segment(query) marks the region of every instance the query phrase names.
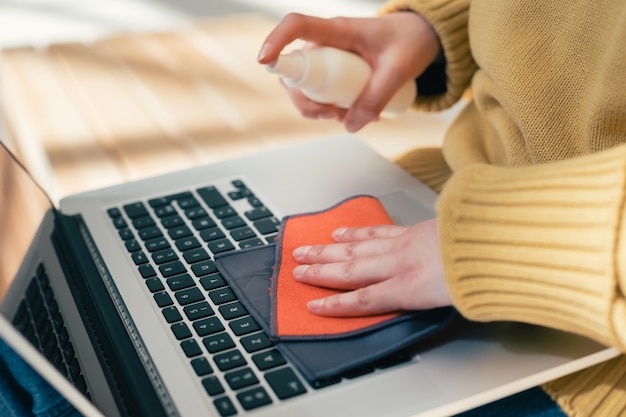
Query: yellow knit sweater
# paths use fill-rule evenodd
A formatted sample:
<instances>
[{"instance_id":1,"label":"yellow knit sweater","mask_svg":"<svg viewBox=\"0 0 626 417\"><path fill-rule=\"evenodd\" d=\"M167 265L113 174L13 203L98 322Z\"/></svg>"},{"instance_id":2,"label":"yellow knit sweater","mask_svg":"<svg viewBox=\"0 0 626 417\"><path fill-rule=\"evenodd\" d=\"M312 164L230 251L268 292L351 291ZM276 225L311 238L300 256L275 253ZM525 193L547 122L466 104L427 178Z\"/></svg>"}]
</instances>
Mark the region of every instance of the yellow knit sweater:
<instances>
[{"instance_id":1,"label":"yellow knit sweater","mask_svg":"<svg viewBox=\"0 0 626 417\"><path fill-rule=\"evenodd\" d=\"M473 100L452 125L444 141L443 157L431 151L411 153L401 158L401 165L442 191L437 206L440 223L440 245L446 279L456 307L469 319L478 321L509 320L527 322L578 333L626 351L626 228L624 221L626 185L626 0L472 0L428 0L400 0L386 4L381 13L410 9L422 14L432 25L440 38L446 59L447 91L441 95L417 99L416 107L427 110L441 110L458 101L471 82ZM544 387L570 416L626 416L626 358L622 357L551 383Z\"/></svg>"}]
</instances>

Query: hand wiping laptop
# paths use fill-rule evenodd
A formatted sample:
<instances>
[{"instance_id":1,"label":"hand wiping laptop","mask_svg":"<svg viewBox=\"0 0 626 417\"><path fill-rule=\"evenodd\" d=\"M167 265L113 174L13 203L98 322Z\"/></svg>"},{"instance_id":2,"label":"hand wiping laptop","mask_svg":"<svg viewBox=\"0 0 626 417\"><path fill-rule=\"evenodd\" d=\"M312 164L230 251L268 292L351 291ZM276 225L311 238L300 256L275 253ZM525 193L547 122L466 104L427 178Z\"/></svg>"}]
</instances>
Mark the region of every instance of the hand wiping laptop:
<instances>
[{"instance_id":1,"label":"hand wiping laptop","mask_svg":"<svg viewBox=\"0 0 626 417\"><path fill-rule=\"evenodd\" d=\"M224 253L215 257L218 268L263 329L289 359L297 365L310 383L339 376L343 373L371 363L425 339L443 329L450 323L456 313L452 307L435 308L419 311L395 311L377 314L367 314L337 317L316 314L309 306L312 301L347 293L345 289L314 285L294 279L293 271L302 265L293 257L296 248L332 243L332 231L342 227L362 227L393 224L391 219L378 199L365 195L359 195L341 202L324 211L287 216L282 222L275 245Z\"/></svg>"}]
</instances>

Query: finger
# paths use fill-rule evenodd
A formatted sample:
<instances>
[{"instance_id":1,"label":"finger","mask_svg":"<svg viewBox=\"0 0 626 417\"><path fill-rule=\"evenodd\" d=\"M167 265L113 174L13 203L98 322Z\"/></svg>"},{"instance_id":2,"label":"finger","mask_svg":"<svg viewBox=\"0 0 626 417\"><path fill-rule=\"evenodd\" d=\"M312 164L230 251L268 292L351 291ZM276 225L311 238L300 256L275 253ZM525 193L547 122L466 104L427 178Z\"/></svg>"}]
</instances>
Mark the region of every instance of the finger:
<instances>
[{"instance_id":1,"label":"finger","mask_svg":"<svg viewBox=\"0 0 626 417\"><path fill-rule=\"evenodd\" d=\"M390 239L376 239L372 240L353 241L346 243L342 243L323 245L304 246L294 249L293 256L297 262L307 264L345 262L362 258L371 257L389 252L392 247L393 243Z\"/></svg>"},{"instance_id":2,"label":"finger","mask_svg":"<svg viewBox=\"0 0 626 417\"><path fill-rule=\"evenodd\" d=\"M393 238L399 236L407 231L409 227L396 225L377 225L375 226L371 226L355 228L340 228L333 231L332 236L333 240L339 243L346 242L359 241L373 239L384 239Z\"/></svg>"},{"instance_id":3,"label":"finger","mask_svg":"<svg viewBox=\"0 0 626 417\"><path fill-rule=\"evenodd\" d=\"M320 119L333 119L340 120L345 113L345 110L339 109L333 105L317 103L309 99L298 89L288 87L283 84L288 95L299 111L301 115L307 118Z\"/></svg>"},{"instance_id":4,"label":"finger","mask_svg":"<svg viewBox=\"0 0 626 417\"><path fill-rule=\"evenodd\" d=\"M345 49L349 44L347 36L338 36L346 31L344 20L350 20L345 18L337 18L327 19L304 15L296 13L290 13L284 17L281 21L270 33L266 38L260 51L258 57L258 62L264 64L274 61L285 46L298 39Z\"/></svg>"},{"instance_id":5,"label":"finger","mask_svg":"<svg viewBox=\"0 0 626 417\"><path fill-rule=\"evenodd\" d=\"M351 291L311 301L307 305L310 311L316 315L332 317L353 317L374 315L393 312L400 309L399 299L400 295L393 291L393 286L390 280Z\"/></svg>"},{"instance_id":6,"label":"finger","mask_svg":"<svg viewBox=\"0 0 626 417\"><path fill-rule=\"evenodd\" d=\"M404 68L398 66L396 62L385 63L384 61L380 61L360 94L349 109L345 122L346 128L349 132L356 132L370 122L378 120L382 111L393 96L403 85L410 77L403 74Z\"/></svg>"},{"instance_id":7,"label":"finger","mask_svg":"<svg viewBox=\"0 0 626 417\"><path fill-rule=\"evenodd\" d=\"M322 264L300 265L293 269L293 278L300 282L321 287L345 290L351 290L374 284L389 278L389 272L393 267L393 260L388 257L370 257L353 261L328 263Z\"/></svg>"}]
</instances>

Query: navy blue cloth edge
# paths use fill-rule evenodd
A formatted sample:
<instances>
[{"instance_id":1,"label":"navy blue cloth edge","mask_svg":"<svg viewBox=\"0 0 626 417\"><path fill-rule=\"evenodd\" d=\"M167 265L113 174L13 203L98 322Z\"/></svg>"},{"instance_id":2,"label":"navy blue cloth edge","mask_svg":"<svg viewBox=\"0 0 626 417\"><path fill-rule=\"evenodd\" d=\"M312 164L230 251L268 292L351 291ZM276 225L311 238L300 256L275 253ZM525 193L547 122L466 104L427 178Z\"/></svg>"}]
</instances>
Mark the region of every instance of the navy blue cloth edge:
<instances>
[{"instance_id":1,"label":"navy blue cloth edge","mask_svg":"<svg viewBox=\"0 0 626 417\"><path fill-rule=\"evenodd\" d=\"M279 340L269 335L273 343L301 372L310 383L333 377L363 365L368 364L424 340L447 327L457 316L456 310L450 307L424 311L418 315L412 316L413 320L403 320L374 331L348 337L331 339ZM255 319L263 331L267 332L269 328L269 312L259 312L254 298L260 299L265 309L269 309L269 280L271 274L268 270L274 265L272 257L276 245L258 247L223 253L215 257L218 269L248 311ZM230 261L238 268L248 269L248 278L234 277L230 269L226 264ZM239 284L244 281L246 285L253 282L252 293L248 293ZM249 262L247 256L264 255ZM328 351L329 355L319 354L324 351ZM390 344L389 340L397 340Z\"/></svg>"}]
</instances>

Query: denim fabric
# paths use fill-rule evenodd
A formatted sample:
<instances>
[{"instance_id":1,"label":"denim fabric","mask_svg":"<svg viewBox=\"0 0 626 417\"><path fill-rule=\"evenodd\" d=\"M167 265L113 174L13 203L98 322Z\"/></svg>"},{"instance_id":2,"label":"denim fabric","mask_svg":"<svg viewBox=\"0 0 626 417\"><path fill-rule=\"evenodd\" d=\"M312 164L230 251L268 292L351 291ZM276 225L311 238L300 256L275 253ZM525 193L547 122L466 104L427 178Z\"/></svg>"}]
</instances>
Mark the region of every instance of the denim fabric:
<instances>
[{"instance_id":1,"label":"denim fabric","mask_svg":"<svg viewBox=\"0 0 626 417\"><path fill-rule=\"evenodd\" d=\"M16 416L57 417L77 417L81 415L69 403L2 340L0 338L0 415L10 417Z\"/></svg>"},{"instance_id":2,"label":"denim fabric","mask_svg":"<svg viewBox=\"0 0 626 417\"><path fill-rule=\"evenodd\" d=\"M539 387L535 387L526 391L516 394L466 412L459 414L454 417L568 417L555 402Z\"/></svg>"}]
</instances>

